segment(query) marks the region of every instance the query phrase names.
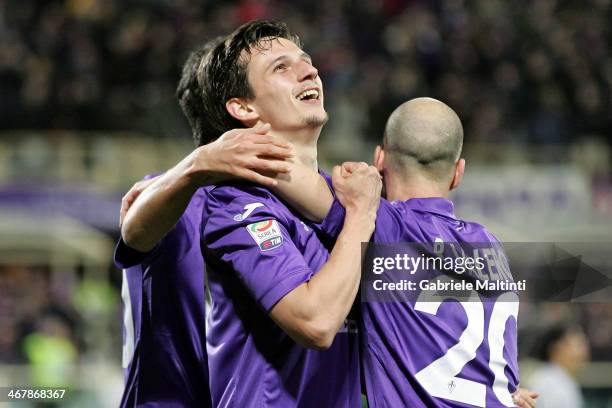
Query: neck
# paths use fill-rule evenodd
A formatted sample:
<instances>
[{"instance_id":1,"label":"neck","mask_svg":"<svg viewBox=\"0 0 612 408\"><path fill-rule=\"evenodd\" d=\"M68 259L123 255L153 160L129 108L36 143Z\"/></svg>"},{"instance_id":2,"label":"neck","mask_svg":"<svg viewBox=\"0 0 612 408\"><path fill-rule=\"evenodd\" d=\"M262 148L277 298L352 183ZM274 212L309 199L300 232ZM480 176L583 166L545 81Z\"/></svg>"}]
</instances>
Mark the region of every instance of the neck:
<instances>
[{"instance_id":1,"label":"neck","mask_svg":"<svg viewBox=\"0 0 612 408\"><path fill-rule=\"evenodd\" d=\"M297 130L283 131L277 131L272 129L270 133L274 136L278 137L287 142L291 143L296 153L295 157L296 161L314 171L318 171L317 150L317 143L322 127L322 126L314 128L310 127Z\"/></svg>"},{"instance_id":2,"label":"neck","mask_svg":"<svg viewBox=\"0 0 612 408\"><path fill-rule=\"evenodd\" d=\"M449 190L443 188L437 183L418 174L413 174L408 178L403 175L397 174L385 168L384 173L384 184L388 201L405 201L414 198L448 197Z\"/></svg>"}]
</instances>

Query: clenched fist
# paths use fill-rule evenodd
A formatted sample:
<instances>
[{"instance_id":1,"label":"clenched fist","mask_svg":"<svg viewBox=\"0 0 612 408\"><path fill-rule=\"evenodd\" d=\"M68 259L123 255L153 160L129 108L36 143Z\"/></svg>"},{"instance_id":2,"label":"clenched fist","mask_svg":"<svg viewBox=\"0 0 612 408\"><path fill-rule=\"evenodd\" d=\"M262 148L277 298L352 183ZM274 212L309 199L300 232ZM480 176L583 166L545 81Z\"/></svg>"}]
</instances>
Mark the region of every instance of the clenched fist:
<instances>
[{"instance_id":1,"label":"clenched fist","mask_svg":"<svg viewBox=\"0 0 612 408\"><path fill-rule=\"evenodd\" d=\"M380 175L375 167L362 162L347 162L340 166L335 166L332 175L332 180L336 195L341 204L345 207L347 214L360 214L375 219L380 202L380 197L382 186L382 181Z\"/></svg>"}]
</instances>

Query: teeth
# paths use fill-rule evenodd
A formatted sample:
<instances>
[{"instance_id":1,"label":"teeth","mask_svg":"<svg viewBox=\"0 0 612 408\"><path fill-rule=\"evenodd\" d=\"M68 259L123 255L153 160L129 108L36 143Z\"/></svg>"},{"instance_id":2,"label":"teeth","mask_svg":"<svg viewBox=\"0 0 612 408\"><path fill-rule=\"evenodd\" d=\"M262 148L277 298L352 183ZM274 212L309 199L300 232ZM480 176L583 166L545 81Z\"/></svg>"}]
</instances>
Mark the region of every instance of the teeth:
<instances>
[{"instance_id":1,"label":"teeth","mask_svg":"<svg viewBox=\"0 0 612 408\"><path fill-rule=\"evenodd\" d=\"M313 89L311 90L307 90L301 93L297 96L297 99L302 100L303 100L307 97L312 96L314 96L314 99L318 99L319 97L319 93L317 90Z\"/></svg>"}]
</instances>

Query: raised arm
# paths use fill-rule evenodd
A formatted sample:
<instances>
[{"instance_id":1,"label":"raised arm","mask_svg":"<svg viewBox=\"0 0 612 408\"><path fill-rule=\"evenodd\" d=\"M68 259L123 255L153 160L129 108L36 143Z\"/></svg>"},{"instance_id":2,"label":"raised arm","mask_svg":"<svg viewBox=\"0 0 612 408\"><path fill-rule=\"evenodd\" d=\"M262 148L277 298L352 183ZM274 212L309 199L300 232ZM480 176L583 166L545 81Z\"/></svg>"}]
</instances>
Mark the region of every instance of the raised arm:
<instances>
[{"instance_id":1,"label":"raised arm","mask_svg":"<svg viewBox=\"0 0 612 408\"><path fill-rule=\"evenodd\" d=\"M333 202L333 196L325 179L318 173L300 163L294 161L289 163L289 173L279 174L277 178L278 184L272 187L272 190L303 216L308 219L315 222L320 222L326 217Z\"/></svg>"},{"instance_id":2,"label":"raised arm","mask_svg":"<svg viewBox=\"0 0 612 408\"><path fill-rule=\"evenodd\" d=\"M358 291L361 273L361 243L369 240L374 229L382 184L378 173L374 167L363 164L351 174L345 173L337 165L333 172L333 183L339 200L346 209L344 224L328 260L310 280L291 291L275 305L270 314L277 324L297 342L307 347L326 348L330 346L338 330L343 323L351 308Z\"/></svg>"},{"instance_id":3,"label":"raised arm","mask_svg":"<svg viewBox=\"0 0 612 408\"><path fill-rule=\"evenodd\" d=\"M306 218L317 223L322 222L327 216L334 202L334 198L324 177L318 173L300 163L288 161L289 170L287 173L279 174L275 179L279 182L271 188L275 193ZM341 174L344 176L351 174L354 169L367 167L367 164L363 162L344 162L340 168Z\"/></svg>"},{"instance_id":4,"label":"raised arm","mask_svg":"<svg viewBox=\"0 0 612 408\"><path fill-rule=\"evenodd\" d=\"M122 238L128 246L142 252L148 252L174 226L183 213L195 192L200 187L221 182L234 177L242 178L268 186L273 186L278 183L271 175L289 171L288 165L284 160L292 155L291 149L285 142L266 134L269 130L269 124L254 128L230 130L214 142L197 148L174 167L156 179L140 192L134 189L123 198L122 211L123 221L121 227Z\"/></svg>"}]
</instances>

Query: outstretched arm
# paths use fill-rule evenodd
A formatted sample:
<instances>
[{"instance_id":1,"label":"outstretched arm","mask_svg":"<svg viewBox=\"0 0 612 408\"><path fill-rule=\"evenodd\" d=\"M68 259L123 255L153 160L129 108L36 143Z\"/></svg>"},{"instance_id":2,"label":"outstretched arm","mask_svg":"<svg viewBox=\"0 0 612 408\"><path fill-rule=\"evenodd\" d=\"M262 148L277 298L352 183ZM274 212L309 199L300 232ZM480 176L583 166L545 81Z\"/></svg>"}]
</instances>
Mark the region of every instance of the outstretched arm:
<instances>
[{"instance_id":1,"label":"outstretched arm","mask_svg":"<svg viewBox=\"0 0 612 408\"><path fill-rule=\"evenodd\" d=\"M183 213L197 189L204 186L221 182L234 177L242 178L268 186L278 184L275 179L264 174L284 173L290 170L284 160L292 155L291 149L285 142L266 134L269 130L268 124L248 129L237 129L226 132L221 138L207 145L198 147L171 169L156 179L138 194L132 190L125 196L121 211L125 214L121 227L122 238L128 246L142 252L148 252L174 226Z\"/></svg>"}]
</instances>

